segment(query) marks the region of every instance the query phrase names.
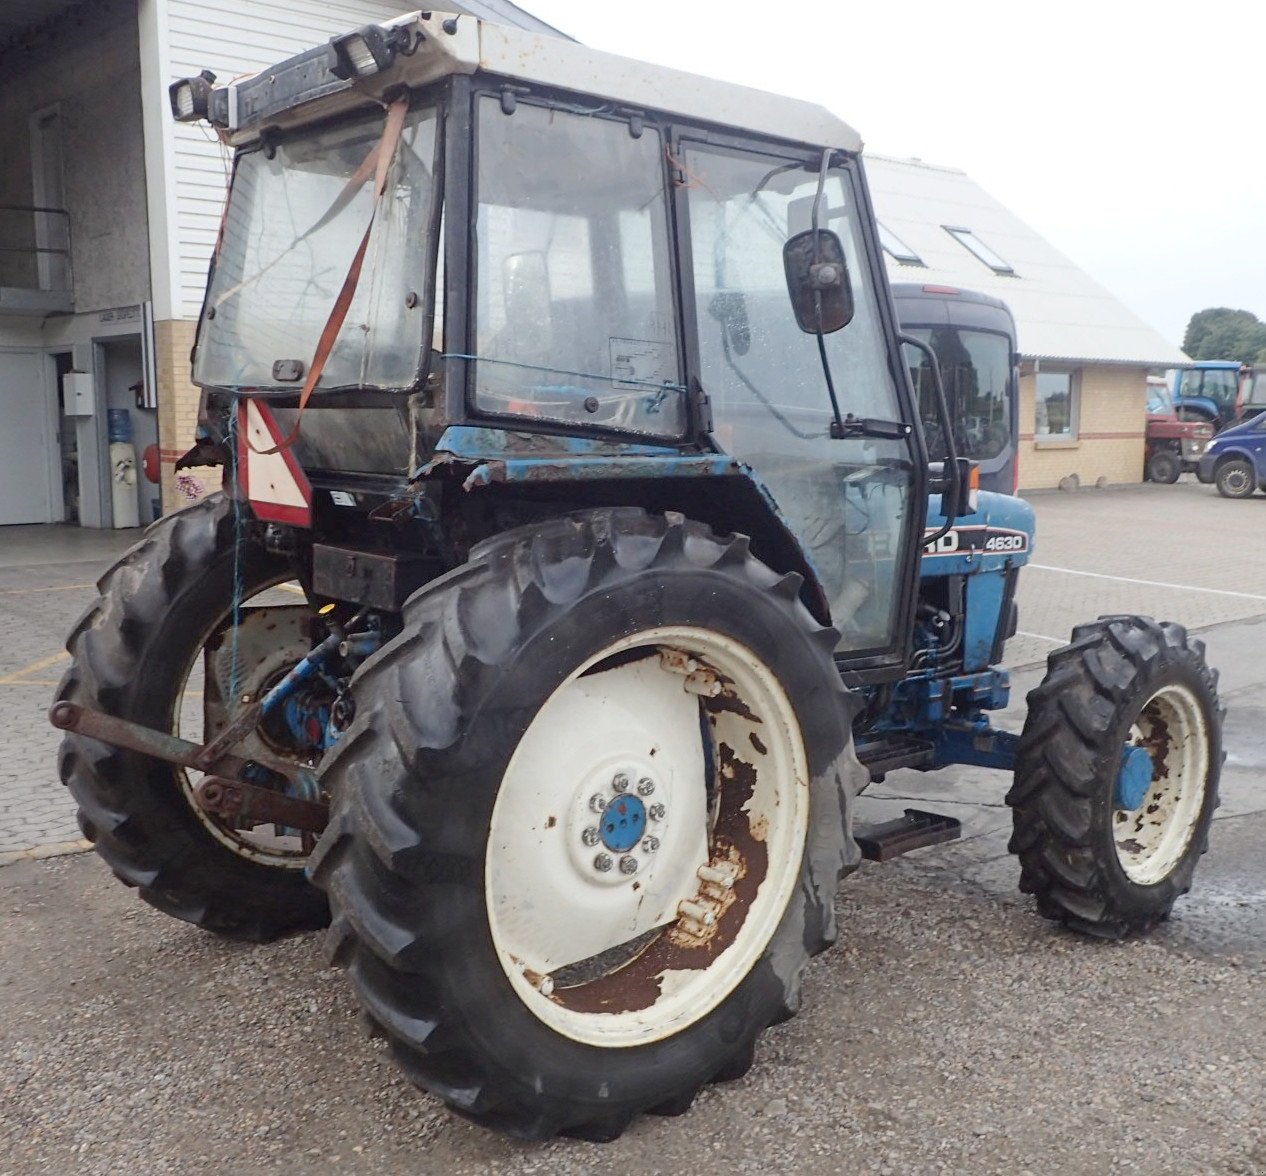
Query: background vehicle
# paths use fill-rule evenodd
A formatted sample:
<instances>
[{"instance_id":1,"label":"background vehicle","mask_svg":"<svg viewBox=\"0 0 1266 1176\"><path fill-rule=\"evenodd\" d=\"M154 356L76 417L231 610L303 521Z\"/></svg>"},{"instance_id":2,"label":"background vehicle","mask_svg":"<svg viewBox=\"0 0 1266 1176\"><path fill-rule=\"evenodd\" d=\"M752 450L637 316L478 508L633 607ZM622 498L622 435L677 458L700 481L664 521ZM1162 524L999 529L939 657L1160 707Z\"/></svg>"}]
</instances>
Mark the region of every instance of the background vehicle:
<instances>
[{"instance_id":1,"label":"background vehicle","mask_svg":"<svg viewBox=\"0 0 1266 1176\"><path fill-rule=\"evenodd\" d=\"M1164 484L1174 484L1183 472L1194 472L1214 434L1213 426L1202 420L1183 420L1176 412L1165 380L1149 376L1146 428L1144 479Z\"/></svg>"},{"instance_id":2,"label":"background vehicle","mask_svg":"<svg viewBox=\"0 0 1266 1176\"><path fill-rule=\"evenodd\" d=\"M360 30L227 87L189 78L172 87L178 117L208 117L237 149L233 185L194 353L203 432L186 462L223 464L226 494L161 521L102 582L102 599L69 637L73 659L51 717L67 734L60 763L85 831L114 871L157 907L220 933L261 937L330 919L331 950L405 1072L469 1119L521 1137L614 1138L639 1112L682 1113L703 1084L743 1074L763 1029L797 1011L806 961L835 939L834 888L859 863L956 835L955 821L914 810L888 827L854 828L854 797L884 771L964 762L1008 769L1021 881L1046 917L1109 938L1153 927L1188 887L1216 804L1221 711L1201 646L1177 626L1121 615L1078 627L1035 692L1022 736L993 730L986 712L1006 705L1010 681L999 657L1016 621L1014 586L1032 545L1033 510L1018 498L972 491L942 392L935 395L946 459L929 467L870 211L856 132L821 109L435 11Z\"/></svg>"},{"instance_id":3,"label":"background vehicle","mask_svg":"<svg viewBox=\"0 0 1266 1176\"><path fill-rule=\"evenodd\" d=\"M1241 400L1239 414L1241 420L1249 419L1266 411L1266 368L1255 368L1242 369L1241 388Z\"/></svg>"},{"instance_id":4,"label":"background vehicle","mask_svg":"<svg viewBox=\"0 0 1266 1176\"><path fill-rule=\"evenodd\" d=\"M1245 378L1249 371L1236 361L1202 361L1187 369L1173 369L1169 374L1173 402L1180 419L1204 421L1214 426L1215 432L1240 420Z\"/></svg>"},{"instance_id":5,"label":"background vehicle","mask_svg":"<svg viewBox=\"0 0 1266 1176\"><path fill-rule=\"evenodd\" d=\"M1225 430L1213 438L1199 464L1197 472L1198 479L1205 484L1214 484L1225 498L1250 498L1258 488L1266 485L1266 415L1259 414Z\"/></svg>"},{"instance_id":6,"label":"background vehicle","mask_svg":"<svg viewBox=\"0 0 1266 1176\"><path fill-rule=\"evenodd\" d=\"M978 464L980 489L1012 494L1018 489L1018 374L1015 321L1005 303L991 296L947 286L898 283L890 287L902 331L929 344L936 354L954 431L957 454ZM903 350L919 402L920 415L930 459L944 461L945 447L938 420L935 387L927 354L907 345Z\"/></svg>"}]
</instances>

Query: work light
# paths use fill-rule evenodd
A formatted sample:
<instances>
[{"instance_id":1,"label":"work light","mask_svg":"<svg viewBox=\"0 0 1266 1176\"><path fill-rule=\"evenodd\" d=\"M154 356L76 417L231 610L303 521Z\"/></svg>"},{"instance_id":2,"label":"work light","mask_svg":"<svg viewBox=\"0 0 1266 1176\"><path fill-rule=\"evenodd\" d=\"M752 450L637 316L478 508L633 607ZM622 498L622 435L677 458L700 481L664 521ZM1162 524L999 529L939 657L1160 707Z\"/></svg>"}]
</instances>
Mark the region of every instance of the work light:
<instances>
[{"instance_id":1,"label":"work light","mask_svg":"<svg viewBox=\"0 0 1266 1176\"><path fill-rule=\"evenodd\" d=\"M169 95L173 116L178 122L194 122L208 117L209 101L216 75L212 71L204 69L199 75L182 79L169 86Z\"/></svg>"}]
</instances>

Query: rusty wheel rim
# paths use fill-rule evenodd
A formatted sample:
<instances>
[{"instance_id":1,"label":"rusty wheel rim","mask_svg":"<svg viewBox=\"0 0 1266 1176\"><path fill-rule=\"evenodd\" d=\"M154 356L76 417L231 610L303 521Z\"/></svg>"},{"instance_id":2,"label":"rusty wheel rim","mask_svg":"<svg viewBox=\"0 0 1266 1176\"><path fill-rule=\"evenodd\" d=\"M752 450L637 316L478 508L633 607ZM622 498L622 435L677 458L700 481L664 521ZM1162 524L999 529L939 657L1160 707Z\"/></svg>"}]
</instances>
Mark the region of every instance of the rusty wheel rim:
<instances>
[{"instance_id":1,"label":"rusty wheel rim","mask_svg":"<svg viewBox=\"0 0 1266 1176\"><path fill-rule=\"evenodd\" d=\"M611 1048L645 1044L680 1032L716 1008L737 987L766 950L796 889L808 826L807 759L794 709L773 672L750 649L709 629L675 626L649 630L616 642L585 663L545 702L510 759L492 812L485 868L486 901L494 945L514 992L539 1019L573 1041Z\"/></svg>"}]
</instances>

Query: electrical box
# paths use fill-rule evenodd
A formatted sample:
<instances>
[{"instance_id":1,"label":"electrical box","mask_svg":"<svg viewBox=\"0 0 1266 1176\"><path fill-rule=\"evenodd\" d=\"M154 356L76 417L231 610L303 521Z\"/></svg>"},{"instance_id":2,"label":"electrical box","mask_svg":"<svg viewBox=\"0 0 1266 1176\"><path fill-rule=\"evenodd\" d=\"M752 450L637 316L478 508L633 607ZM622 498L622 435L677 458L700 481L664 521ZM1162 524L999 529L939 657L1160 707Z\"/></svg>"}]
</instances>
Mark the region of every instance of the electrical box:
<instances>
[{"instance_id":1,"label":"electrical box","mask_svg":"<svg viewBox=\"0 0 1266 1176\"><path fill-rule=\"evenodd\" d=\"M73 417L90 417L94 415L95 392L93 374L84 372L67 372L62 379L64 416Z\"/></svg>"}]
</instances>

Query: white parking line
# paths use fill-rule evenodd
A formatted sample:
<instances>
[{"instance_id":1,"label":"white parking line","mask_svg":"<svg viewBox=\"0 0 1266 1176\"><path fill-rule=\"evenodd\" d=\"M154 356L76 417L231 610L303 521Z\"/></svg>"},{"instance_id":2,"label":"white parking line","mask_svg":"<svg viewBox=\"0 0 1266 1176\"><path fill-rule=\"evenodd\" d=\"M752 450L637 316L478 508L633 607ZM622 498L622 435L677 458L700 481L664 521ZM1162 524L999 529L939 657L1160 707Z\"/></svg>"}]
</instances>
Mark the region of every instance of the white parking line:
<instances>
[{"instance_id":1,"label":"white parking line","mask_svg":"<svg viewBox=\"0 0 1266 1176\"><path fill-rule=\"evenodd\" d=\"M1040 640L1059 645L1063 645L1068 643L1068 638L1056 638L1041 634L1016 629L1016 636Z\"/></svg>"},{"instance_id":2,"label":"white parking line","mask_svg":"<svg viewBox=\"0 0 1266 1176\"><path fill-rule=\"evenodd\" d=\"M1266 602L1266 595L1200 587L1132 578L1044 565L1031 564L1027 566L1035 569L1106 580L1142 586L1202 593L1257 601Z\"/></svg>"}]
</instances>

